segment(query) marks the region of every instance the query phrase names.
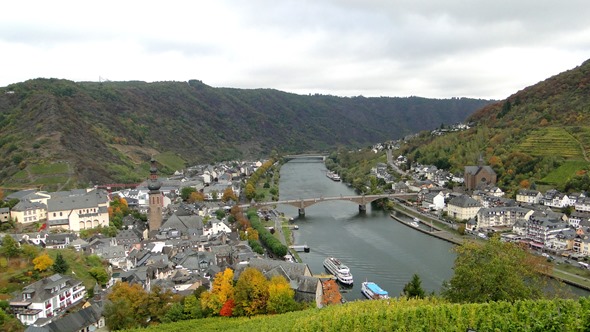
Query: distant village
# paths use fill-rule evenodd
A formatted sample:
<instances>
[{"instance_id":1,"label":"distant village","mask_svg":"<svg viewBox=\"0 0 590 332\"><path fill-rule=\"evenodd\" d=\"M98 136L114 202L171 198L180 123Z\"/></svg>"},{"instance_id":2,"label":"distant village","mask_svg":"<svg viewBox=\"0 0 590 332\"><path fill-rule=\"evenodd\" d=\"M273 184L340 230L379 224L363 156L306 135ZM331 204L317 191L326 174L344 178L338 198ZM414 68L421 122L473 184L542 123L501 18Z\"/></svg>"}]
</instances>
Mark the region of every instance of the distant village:
<instances>
[{"instance_id":1,"label":"distant village","mask_svg":"<svg viewBox=\"0 0 590 332\"><path fill-rule=\"evenodd\" d=\"M236 279L245 267L255 267L267 276L282 275L289 281L297 300L314 303L318 308L323 304L324 279L314 277L307 264L274 259L253 252L247 241L241 240L226 217L219 218L219 210L228 211L236 202L223 202L218 199L229 188L240 198L242 184L263 162L234 162L194 166L165 179L159 177L154 162L150 171L150 178L134 188L113 191L109 188L91 188L57 192L46 192L33 189L20 191L7 195L4 200L19 200L14 208L0 208L0 222L16 221L20 225L42 225L40 230L24 233L8 233L14 240L46 248L60 249L67 248L98 256L108 262L110 278L106 289L119 281L137 284L149 292L154 286L180 294L188 294L201 286L209 287L212 278L227 267L234 269ZM372 174L384 180L393 193L416 193L415 207L433 216L466 223L466 231L482 234L500 232L503 240L524 242L535 248L581 257L590 253L590 200L585 193L567 194L552 190L542 193L535 190L519 190L515 200L504 197L504 192L496 186L496 175L492 168L482 163L465 167L463 176L456 176L432 166L414 164L406 173L402 169L408 162L402 155L394 159L388 151L388 161L372 168ZM101 295L105 290L97 285L94 298L89 300L82 310L63 316L65 311L86 301L86 289L75 276L55 275L28 285L10 301L11 310L22 323L38 331L59 331L61 326L76 326L80 330L89 331L104 327ZM83 240L79 235L81 231L109 225L109 203L116 198L125 199L129 207L147 215L148 223L129 215L124 218L122 228L111 238L99 233ZM188 204L181 199L181 189L191 187L203 194L204 200ZM413 179L396 182L390 172L391 167ZM389 143L374 145L374 152L395 148ZM461 184L461 190L443 188L448 181ZM565 207L573 207L570 215L560 212Z\"/></svg>"}]
</instances>

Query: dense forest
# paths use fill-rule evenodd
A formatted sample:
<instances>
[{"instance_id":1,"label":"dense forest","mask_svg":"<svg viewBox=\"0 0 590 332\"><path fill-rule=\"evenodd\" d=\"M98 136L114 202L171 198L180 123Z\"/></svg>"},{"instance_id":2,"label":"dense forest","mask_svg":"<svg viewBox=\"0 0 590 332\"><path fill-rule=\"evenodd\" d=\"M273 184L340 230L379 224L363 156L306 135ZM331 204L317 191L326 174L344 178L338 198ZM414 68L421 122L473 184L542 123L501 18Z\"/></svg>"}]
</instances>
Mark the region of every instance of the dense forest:
<instances>
[{"instance_id":1,"label":"dense forest","mask_svg":"<svg viewBox=\"0 0 590 332\"><path fill-rule=\"evenodd\" d=\"M0 184L5 187L23 187L31 184L56 189L90 183L137 182L147 175L147 161L154 155L164 173L169 173L188 164L267 156L274 150L280 153L292 153L310 151L329 151L339 146L357 147L402 137L412 133L462 121L490 101L463 98L431 99L417 97L395 98L338 97L327 95L298 95L270 89L248 90L210 87L200 81L147 83L143 82L77 82L55 79L36 79L0 88Z\"/></svg>"},{"instance_id":2,"label":"dense forest","mask_svg":"<svg viewBox=\"0 0 590 332\"><path fill-rule=\"evenodd\" d=\"M565 191L572 190L590 190L590 182L587 173L590 167L590 61L586 61L582 65L517 92L505 100L488 105L472 115L468 120L475 124L470 130L452 133L436 137L424 132L399 152L406 154L414 161L441 166L461 174L465 165L475 165L480 155L498 174L498 185L504 189L512 189L512 195L515 188L538 188L539 190L554 187Z\"/></svg>"}]
</instances>

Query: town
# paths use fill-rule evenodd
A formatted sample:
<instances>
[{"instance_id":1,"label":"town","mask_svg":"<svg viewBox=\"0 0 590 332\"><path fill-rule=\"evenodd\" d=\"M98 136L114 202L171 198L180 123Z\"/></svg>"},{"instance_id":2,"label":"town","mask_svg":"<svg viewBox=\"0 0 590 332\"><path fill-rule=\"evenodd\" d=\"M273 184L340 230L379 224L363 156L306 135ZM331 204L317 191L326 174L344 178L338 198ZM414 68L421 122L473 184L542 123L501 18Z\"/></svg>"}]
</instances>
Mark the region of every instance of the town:
<instances>
[{"instance_id":1,"label":"town","mask_svg":"<svg viewBox=\"0 0 590 332\"><path fill-rule=\"evenodd\" d=\"M4 196L4 202L12 207L0 208L0 221L28 231L2 234L4 245L8 237L20 245L28 244L42 248L70 250L96 256L108 263L106 270L108 277L98 282L92 290L86 288L76 276L57 273L23 287L22 291L10 300L10 310L23 325L55 331L66 325L80 330L105 327L103 308L106 293L119 282L136 285L147 292L157 289L182 296L191 294L201 287L211 289L214 278L228 268L233 269L236 278L247 267L253 267L269 278L277 274L286 278L295 295L295 300L319 307L326 305L334 290L334 278L314 274L306 264L293 261L291 254L272 258L270 252L254 250L232 222L231 209L243 195L243 182L264 165L266 161L222 163L190 167L167 178L160 178L156 163L152 159L149 179L131 188L118 188L114 185L58 192L47 192L34 189L18 191ZM552 190L543 193L530 189L519 189L515 199L505 198L502 190L496 186L496 173L480 159L479 165L465 166L463 177L453 175L434 166L415 164L405 171L407 160L402 156L391 158L392 144L378 144L373 147L374 153L387 149L388 163L378 165L371 170L372 175L384 180L390 193L413 193L416 198L405 202L430 217L453 223L460 232L479 234L482 239L500 232L502 240L524 242L532 248L581 260L588 255L590 242L586 234L590 226L590 199L583 194L565 194ZM406 175L406 181L395 181L390 168ZM121 217L116 212L122 205L134 213ZM272 211L258 215L263 218L279 218L278 213ZM451 181L458 184L451 189L444 187Z\"/></svg>"}]
</instances>

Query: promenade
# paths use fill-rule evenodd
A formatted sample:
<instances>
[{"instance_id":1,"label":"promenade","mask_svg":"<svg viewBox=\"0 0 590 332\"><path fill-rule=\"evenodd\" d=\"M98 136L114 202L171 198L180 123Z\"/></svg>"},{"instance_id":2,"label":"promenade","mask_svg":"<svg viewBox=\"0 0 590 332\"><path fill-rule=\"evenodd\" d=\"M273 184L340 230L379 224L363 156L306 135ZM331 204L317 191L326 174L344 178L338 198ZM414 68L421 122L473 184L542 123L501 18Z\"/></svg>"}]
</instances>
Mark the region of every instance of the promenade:
<instances>
[{"instance_id":1,"label":"promenade","mask_svg":"<svg viewBox=\"0 0 590 332\"><path fill-rule=\"evenodd\" d=\"M449 226L441 226L441 222L410 208L396 204L393 209L412 218L416 217L419 219L421 224L425 226L424 228L418 227L420 228L413 227L410 223L391 214L391 217L395 220L421 232L440 239L457 245L461 245L466 241L472 241L481 242L482 240L475 238L466 238L460 235L453 230L449 230ZM547 275L550 277L565 283L576 287L590 291L590 280L583 276L563 270L558 265L554 265L552 273ZM448 229L446 231L443 227Z\"/></svg>"}]
</instances>

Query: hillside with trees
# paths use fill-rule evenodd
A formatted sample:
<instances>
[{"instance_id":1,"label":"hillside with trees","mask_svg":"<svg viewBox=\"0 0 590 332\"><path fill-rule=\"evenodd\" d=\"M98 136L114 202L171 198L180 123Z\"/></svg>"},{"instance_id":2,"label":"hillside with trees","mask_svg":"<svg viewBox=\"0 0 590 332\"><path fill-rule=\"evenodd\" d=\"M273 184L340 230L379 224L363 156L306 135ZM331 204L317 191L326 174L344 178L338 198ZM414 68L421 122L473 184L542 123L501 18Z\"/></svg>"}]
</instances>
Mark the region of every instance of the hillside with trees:
<instances>
[{"instance_id":1,"label":"hillside with trees","mask_svg":"<svg viewBox=\"0 0 590 332\"><path fill-rule=\"evenodd\" d=\"M363 146L447 124L460 122L490 101L463 98L443 99L430 99L417 97L395 98L338 97L326 95L298 95L270 89L249 90L211 87L197 80L185 82L77 82L55 79L35 79L0 88L0 185L17 188L33 185L55 190L71 188L81 184L132 183L143 180L148 174L147 162L152 156L157 160L162 173L169 174L188 164L268 156L273 149L282 154L310 151L328 151L338 146Z\"/></svg>"},{"instance_id":2,"label":"hillside with trees","mask_svg":"<svg viewBox=\"0 0 590 332\"><path fill-rule=\"evenodd\" d=\"M498 174L499 186L514 193L517 188L534 188L553 187L566 191L590 190L590 180L587 173L590 168L590 61L586 61L582 65L517 92L504 100L488 105L472 115L469 119L474 125L470 130L436 136L424 132L416 139L402 149L399 153L408 155L412 161L446 167L454 172L462 172L464 165L475 165L480 155Z\"/></svg>"}]
</instances>

